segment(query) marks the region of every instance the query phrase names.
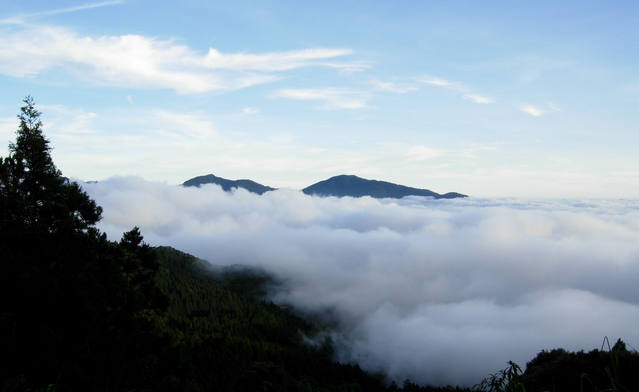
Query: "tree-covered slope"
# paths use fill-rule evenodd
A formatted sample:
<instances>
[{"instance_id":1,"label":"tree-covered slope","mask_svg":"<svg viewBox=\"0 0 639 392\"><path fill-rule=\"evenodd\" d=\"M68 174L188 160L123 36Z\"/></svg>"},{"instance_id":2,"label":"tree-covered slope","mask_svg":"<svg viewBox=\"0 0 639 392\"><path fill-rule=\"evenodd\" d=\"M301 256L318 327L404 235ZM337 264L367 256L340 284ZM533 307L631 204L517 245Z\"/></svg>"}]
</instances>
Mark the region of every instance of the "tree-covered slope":
<instances>
[{"instance_id":1,"label":"tree-covered slope","mask_svg":"<svg viewBox=\"0 0 639 392\"><path fill-rule=\"evenodd\" d=\"M330 341L315 347L304 343L303 334L311 336L317 328L288 310L259 299L261 290L270 280L266 275L248 270L221 269L215 273L203 267L203 262L189 255L170 248L163 247L153 249L161 266L157 284L169 299L169 305L163 321L167 332L172 338L181 359L176 383L191 383L195 390L227 391L246 390L385 390L384 383L378 378L372 377L356 366L333 362Z\"/></svg>"}]
</instances>

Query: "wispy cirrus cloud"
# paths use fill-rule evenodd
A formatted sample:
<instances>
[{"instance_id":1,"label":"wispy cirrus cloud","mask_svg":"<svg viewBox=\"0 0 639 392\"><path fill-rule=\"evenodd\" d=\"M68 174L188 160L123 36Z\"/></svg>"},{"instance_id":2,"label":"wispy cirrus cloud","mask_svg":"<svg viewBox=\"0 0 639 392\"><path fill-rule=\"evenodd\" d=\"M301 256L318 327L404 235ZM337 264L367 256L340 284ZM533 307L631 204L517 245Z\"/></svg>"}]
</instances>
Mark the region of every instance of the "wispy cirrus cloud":
<instances>
[{"instance_id":1,"label":"wispy cirrus cloud","mask_svg":"<svg viewBox=\"0 0 639 392\"><path fill-rule=\"evenodd\" d=\"M202 54L188 46L178 43L174 40L164 40L135 34L103 36L85 36L63 27L18 25L8 27L0 43L0 74L16 77L36 77L49 70L61 68L72 74L97 84L118 87L154 89L172 89L181 94L187 94L240 89L277 80L280 73L304 67L324 67L350 70L367 66L356 62L350 63L338 60L353 53L352 49L328 48L312 48L299 50L253 54L249 53L223 53L213 48Z\"/></svg>"},{"instance_id":2,"label":"wispy cirrus cloud","mask_svg":"<svg viewBox=\"0 0 639 392\"><path fill-rule=\"evenodd\" d=\"M540 117L550 113L561 112L564 110L559 106L552 102L548 102L542 105L523 104L519 106L519 110L532 116L536 117Z\"/></svg>"},{"instance_id":3,"label":"wispy cirrus cloud","mask_svg":"<svg viewBox=\"0 0 639 392\"><path fill-rule=\"evenodd\" d=\"M224 54L211 47L203 62L205 66L212 69L225 69L251 71L284 71L302 67L315 66L320 66L339 69L360 70L368 67L367 64L358 62L345 64L337 63L325 63L319 60L326 60L353 54L353 50L340 48L335 49L327 48L317 48L283 52L275 52L263 54L250 54L244 53Z\"/></svg>"},{"instance_id":4,"label":"wispy cirrus cloud","mask_svg":"<svg viewBox=\"0 0 639 392\"><path fill-rule=\"evenodd\" d=\"M476 94L464 94L462 97L467 100L469 100L475 103L483 104L492 103L495 101L491 98L484 96Z\"/></svg>"},{"instance_id":5,"label":"wispy cirrus cloud","mask_svg":"<svg viewBox=\"0 0 639 392\"><path fill-rule=\"evenodd\" d=\"M90 9L99 8L107 6L118 5L125 4L124 0L113 0L109 1L106 1L84 4L76 6L44 11L32 13L15 15L15 16L0 19L0 24L20 24L25 23L28 19L70 13Z\"/></svg>"},{"instance_id":6,"label":"wispy cirrus cloud","mask_svg":"<svg viewBox=\"0 0 639 392\"><path fill-rule=\"evenodd\" d=\"M361 109L366 107L367 94L361 91L343 88L328 87L330 88L289 89L284 89L276 91L272 96L276 98L282 98L306 101L317 101L322 102L321 108L326 109Z\"/></svg>"},{"instance_id":7,"label":"wispy cirrus cloud","mask_svg":"<svg viewBox=\"0 0 639 392\"><path fill-rule=\"evenodd\" d=\"M242 109L242 113L248 115L254 115L260 113L260 109L255 107L245 107Z\"/></svg>"},{"instance_id":8,"label":"wispy cirrus cloud","mask_svg":"<svg viewBox=\"0 0 639 392\"><path fill-rule=\"evenodd\" d=\"M426 77L420 79L421 82L430 85L449 88L454 89L458 84L439 78Z\"/></svg>"},{"instance_id":9,"label":"wispy cirrus cloud","mask_svg":"<svg viewBox=\"0 0 639 392\"><path fill-rule=\"evenodd\" d=\"M385 82L378 80L373 80L371 83L374 89L380 91L394 93L398 94L402 94L417 90L417 87L409 85L399 85L395 83L389 82Z\"/></svg>"},{"instance_id":10,"label":"wispy cirrus cloud","mask_svg":"<svg viewBox=\"0 0 639 392\"><path fill-rule=\"evenodd\" d=\"M425 84L438 87L442 87L454 92L460 95L463 99L468 100L475 103L482 104L486 104L493 103L494 99L490 97L483 95L478 94L472 91L472 90L461 83L440 78L427 76L425 77L419 78L419 81Z\"/></svg>"},{"instance_id":11,"label":"wispy cirrus cloud","mask_svg":"<svg viewBox=\"0 0 639 392\"><path fill-rule=\"evenodd\" d=\"M18 122L17 118L13 117L8 117L4 118L0 117L0 156L6 156L8 153L8 149L7 147L10 141L13 141L15 138L15 134L18 127Z\"/></svg>"},{"instance_id":12,"label":"wispy cirrus cloud","mask_svg":"<svg viewBox=\"0 0 639 392\"><path fill-rule=\"evenodd\" d=\"M532 105L527 104L519 106L521 107L518 108L523 112L535 117L539 117L543 115L546 111L540 107Z\"/></svg>"},{"instance_id":13,"label":"wispy cirrus cloud","mask_svg":"<svg viewBox=\"0 0 639 392\"><path fill-rule=\"evenodd\" d=\"M439 157L444 155L445 151L439 149L421 145L417 145L409 148L406 154L407 157L414 160L421 161Z\"/></svg>"}]
</instances>

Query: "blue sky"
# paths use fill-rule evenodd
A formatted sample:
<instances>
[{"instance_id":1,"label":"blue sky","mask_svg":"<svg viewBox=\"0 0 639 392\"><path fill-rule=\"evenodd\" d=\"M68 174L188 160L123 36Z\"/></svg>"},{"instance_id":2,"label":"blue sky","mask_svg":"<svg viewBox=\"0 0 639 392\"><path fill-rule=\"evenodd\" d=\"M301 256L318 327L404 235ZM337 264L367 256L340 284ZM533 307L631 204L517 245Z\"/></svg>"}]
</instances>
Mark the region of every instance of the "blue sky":
<instances>
[{"instance_id":1,"label":"blue sky","mask_svg":"<svg viewBox=\"0 0 639 392\"><path fill-rule=\"evenodd\" d=\"M391 2L161 2L128 0L87 3L68 1L4 1L0 16L0 139L12 141L21 99L31 93L42 109L46 132L54 147L54 159L65 175L85 180L130 174L175 185L197 175L210 173L229 178L249 178L271 186L300 188L333 175L347 173L445 192L456 191L475 196L586 197L639 198L639 110L639 5L635 2L441 2L437 1Z\"/></svg>"}]
</instances>

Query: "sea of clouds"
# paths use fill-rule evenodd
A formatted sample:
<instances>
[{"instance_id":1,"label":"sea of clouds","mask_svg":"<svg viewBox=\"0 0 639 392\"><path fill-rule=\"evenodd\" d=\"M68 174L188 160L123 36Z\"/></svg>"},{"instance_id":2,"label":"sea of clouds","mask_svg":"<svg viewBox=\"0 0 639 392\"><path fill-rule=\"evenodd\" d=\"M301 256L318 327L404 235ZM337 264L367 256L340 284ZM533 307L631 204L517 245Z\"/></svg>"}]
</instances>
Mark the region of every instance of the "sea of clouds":
<instances>
[{"instance_id":1,"label":"sea of clouds","mask_svg":"<svg viewBox=\"0 0 639 392\"><path fill-rule=\"evenodd\" d=\"M581 200L469 199L440 200L418 197L392 199L312 197L295 190L277 190L260 196L241 189L227 193L214 184L191 189L128 177L83 185L88 193L105 209L99 227L113 239L137 225L150 245L168 245L219 265L242 264L264 268L284 282L270 299L313 315L330 314L334 321L333 335L339 360L359 363L364 369L383 372L399 382L406 378L422 383L472 385L512 360L523 366L541 350L562 347L571 350L599 348L604 336L621 338L635 348L639 346L639 200Z\"/></svg>"}]
</instances>

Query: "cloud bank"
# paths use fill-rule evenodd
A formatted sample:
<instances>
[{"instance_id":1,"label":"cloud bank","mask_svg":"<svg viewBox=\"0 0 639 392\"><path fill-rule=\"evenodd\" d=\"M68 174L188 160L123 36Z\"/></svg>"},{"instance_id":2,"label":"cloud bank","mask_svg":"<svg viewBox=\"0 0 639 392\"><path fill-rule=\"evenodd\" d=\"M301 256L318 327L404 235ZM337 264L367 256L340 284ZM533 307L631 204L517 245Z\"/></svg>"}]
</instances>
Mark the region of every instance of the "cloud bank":
<instances>
[{"instance_id":1,"label":"cloud bank","mask_svg":"<svg viewBox=\"0 0 639 392\"><path fill-rule=\"evenodd\" d=\"M382 371L399 381L407 377L422 383L471 385L513 360L522 365L541 350L561 347L573 350L597 348L605 334L639 346L639 284L639 201L615 200L583 201L540 201L517 199L442 200L414 197L395 200L316 198L291 190L279 190L259 196L240 190L227 194L215 185L186 189L134 178L116 178L84 187L105 210L101 228L114 238L137 224L152 245L169 245L218 264L244 264L263 267L286 283L272 295L272 300L309 313L334 317L338 360L359 362L367 370Z\"/></svg>"}]
</instances>

